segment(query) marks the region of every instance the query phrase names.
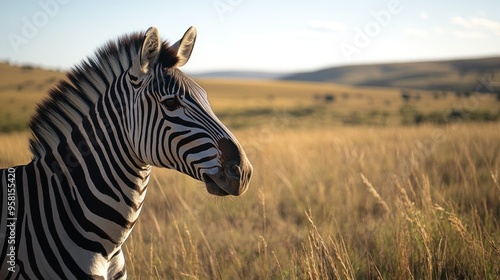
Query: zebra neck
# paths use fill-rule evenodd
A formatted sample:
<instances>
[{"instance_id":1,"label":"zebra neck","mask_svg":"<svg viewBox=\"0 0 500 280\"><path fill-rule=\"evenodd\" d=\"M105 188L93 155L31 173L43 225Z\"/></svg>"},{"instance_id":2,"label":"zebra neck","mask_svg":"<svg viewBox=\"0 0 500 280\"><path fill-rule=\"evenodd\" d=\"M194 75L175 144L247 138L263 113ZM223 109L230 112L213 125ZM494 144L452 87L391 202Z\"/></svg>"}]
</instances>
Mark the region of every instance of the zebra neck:
<instances>
[{"instance_id":1,"label":"zebra neck","mask_svg":"<svg viewBox=\"0 0 500 280\"><path fill-rule=\"evenodd\" d=\"M98 165L93 165L87 160L72 161L71 156L58 154L48 154L34 162L35 169L50 175L36 188L27 191L38 193L48 191L53 193L61 203L56 204L60 211L65 211L75 225L78 224L88 232L92 232L105 239L101 253L105 256L111 255L119 249L130 233L140 213L147 190L151 167L147 168L134 174L125 174L118 170L110 170ZM29 177L43 176L33 172ZM85 228L87 223L93 225ZM60 163L69 160L65 165ZM80 209L86 209L83 213Z\"/></svg>"},{"instance_id":2,"label":"zebra neck","mask_svg":"<svg viewBox=\"0 0 500 280\"><path fill-rule=\"evenodd\" d=\"M103 113L92 113L81 121L72 125L72 129L59 136L57 142L51 142L54 146L46 150L39 161L53 174L50 183L52 188L56 187L67 193L61 199L66 199L69 205L78 205L89 210L90 215L80 216L75 211L72 212L75 220L88 220L99 227L110 242L105 248L108 254L117 248L125 241L139 214L144 200L151 170L151 166L140 162L134 156L122 132L114 126L107 126L108 121L102 117Z\"/></svg>"}]
</instances>

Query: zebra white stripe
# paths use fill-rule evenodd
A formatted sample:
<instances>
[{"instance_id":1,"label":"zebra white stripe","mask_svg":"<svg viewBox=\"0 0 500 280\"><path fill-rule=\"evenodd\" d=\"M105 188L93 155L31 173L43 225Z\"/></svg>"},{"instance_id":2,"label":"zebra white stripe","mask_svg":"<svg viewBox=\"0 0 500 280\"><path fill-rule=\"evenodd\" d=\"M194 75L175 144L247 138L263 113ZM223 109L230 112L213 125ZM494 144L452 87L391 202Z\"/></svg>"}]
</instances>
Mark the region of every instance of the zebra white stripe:
<instances>
[{"instance_id":1,"label":"zebra white stripe","mask_svg":"<svg viewBox=\"0 0 500 280\"><path fill-rule=\"evenodd\" d=\"M121 247L129 235L139 215L146 193L152 165L175 169L205 183L208 192L215 195L241 195L247 188L251 177L252 167L239 143L212 112L204 90L178 69L189 60L196 38L196 29L192 26L178 42L171 46L161 41L157 29L152 27L146 33L129 35L108 43L93 56L73 69L50 93L50 97L40 105L30 123L33 133L31 144L34 159L27 165L1 170L0 225L0 279L126 279L125 262Z\"/></svg>"}]
</instances>

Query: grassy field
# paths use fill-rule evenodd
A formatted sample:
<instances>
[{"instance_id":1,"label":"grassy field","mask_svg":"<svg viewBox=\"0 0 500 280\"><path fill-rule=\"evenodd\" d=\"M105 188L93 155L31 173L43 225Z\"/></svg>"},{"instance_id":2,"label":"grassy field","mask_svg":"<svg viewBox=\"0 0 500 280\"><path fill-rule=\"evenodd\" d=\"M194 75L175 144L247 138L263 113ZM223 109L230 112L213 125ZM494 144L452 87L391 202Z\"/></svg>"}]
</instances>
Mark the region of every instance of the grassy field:
<instances>
[{"instance_id":1,"label":"grassy field","mask_svg":"<svg viewBox=\"0 0 500 280\"><path fill-rule=\"evenodd\" d=\"M47 94L48 90L56 84L58 80L64 76L63 72L51 71L24 66L25 67L13 67L4 63L0 63L0 98L0 132L6 132L23 130L27 129L27 120L33 113L38 102Z\"/></svg>"},{"instance_id":2,"label":"grassy field","mask_svg":"<svg viewBox=\"0 0 500 280\"><path fill-rule=\"evenodd\" d=\"M125 247L130 276L134 279L319 279L497 279L500 275L500 187L498 178L500 167L500 124L462 124L446 127L429 126L409 127L340 127L328 129L293 129L281 127L266 133L259 129L237 130L236 134L247 149L256 171L250 189L242 198L222 199L209 196L202 184L174 171L155 169L142 215ZM2 167L26 162L30 159L26 147L27 133L1 135L0 158Z\"/></svg>"},{"instance_id":3,"label":"grassy field","mask_svg":"<svg viewBox=\"0 0 500 280\"><path fill-rule=\"evenodd\" d=\"M171 170L155 169L141 217L125 246L129 277L136 279L498 279L500 275L500 123L494 119L475 123L471 115L486 111L492 116L498 113L499 104L490 96L458 97L450 93L435 98L431 92L410 92L410 100L404 101L399 90L374 88L357 88L336 85L276 82L201 80L200 84L207 90L215 112L229 125L244 147L254 167L254 176L249 190L240 198L219 198L208 195L203 184ZM0 134L0 167L29 162L28 140L30 132L22 131ZM10 106L23 106L22 91L11 97L15 100ZM450 123L447 115L458 110L464 114ZM415 125L418 112L427 118ZM42 97L40 92L31 102Z\"/></svg>"}]
</instances>

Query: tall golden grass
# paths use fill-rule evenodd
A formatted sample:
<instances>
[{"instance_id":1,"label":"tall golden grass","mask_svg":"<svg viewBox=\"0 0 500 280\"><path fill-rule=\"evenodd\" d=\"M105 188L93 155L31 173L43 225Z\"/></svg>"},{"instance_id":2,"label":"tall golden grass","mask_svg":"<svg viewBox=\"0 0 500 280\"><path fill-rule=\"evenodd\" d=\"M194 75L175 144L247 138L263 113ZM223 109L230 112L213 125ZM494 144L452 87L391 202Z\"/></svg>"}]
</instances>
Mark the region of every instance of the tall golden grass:
<instances>
[{"instance_id":1,"label":"tall golden grass","mask_svg":"<svg viewBox=\"0 0 500 280\"><path fill-rule=\"evenodd\" d=\"M500 124L461 124L448 126L378 127L337 127L317 129L291 128L284 126L238 130L236 134L248 152L255 169L251 187L241 198L221 198L209 196L201 183L171 170L155 169L141 217L125 246L129 277L133 279L498 279L500 275L500 187L499 183L500 157ZM0 164L6 166L29 161L25 134L1 135Z\"/></svg>"},{"instance_id":2,"label":"tall golden grass","mask_svg":"<svg viewBox=\"0 0 500 280\"><path fill-rule=\"evenodd\" d=\"M500 167L500 125L457 125L446 127L334 128L317 130L281 128L264 137L256 130L239 131L238 136L248 148L256 172L251 188L243 197L227 200L208 197L201 184L169 171L156 170L142 217L126 247L129 258L130 274L137 279L336 279L494 279L500 276L500 234L498 220L500 213L500 187L497 180Z\"/></svg>"}]
</instances>

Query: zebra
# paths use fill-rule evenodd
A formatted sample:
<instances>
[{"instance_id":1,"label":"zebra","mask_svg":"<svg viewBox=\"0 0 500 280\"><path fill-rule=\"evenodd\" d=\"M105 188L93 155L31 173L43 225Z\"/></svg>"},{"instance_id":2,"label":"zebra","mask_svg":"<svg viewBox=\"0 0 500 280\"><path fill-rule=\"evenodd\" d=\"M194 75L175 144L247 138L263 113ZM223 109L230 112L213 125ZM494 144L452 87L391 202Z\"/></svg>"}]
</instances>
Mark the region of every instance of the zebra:
<instances>
[{"instance_id":1,"label":"zebra","mask_svg":"<svg viewBox=\"0 0 500 280\"><path fill-rule=\"evenodd\" d=\"M238 141L213 113L204 90L192 79L179 70L189 59L195 43L197 32L195 27L190 27L181 39L172 45L161 40L156 26L144 32L131 33L110 41L85 60L70 70L38 107L29 124L32 131L30 146L33 156L29 164L0 170L1 189L0 195L0 279L125 279L127 275L122 246L131 232L140 214L153 166L175 169L203 182L209 194L220 196L243 194L248 188L252 174L252 166Z\"/></svg>"}]
</instances>

